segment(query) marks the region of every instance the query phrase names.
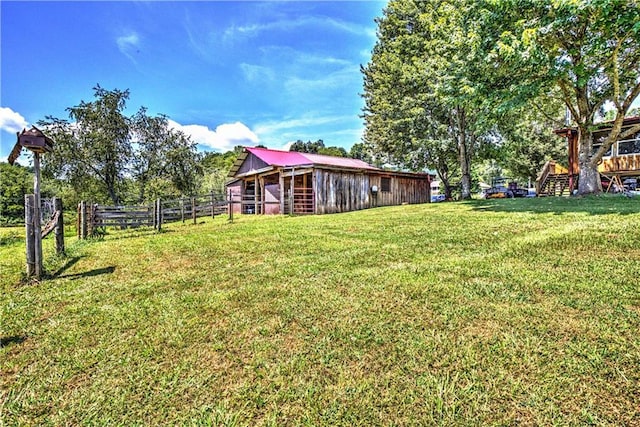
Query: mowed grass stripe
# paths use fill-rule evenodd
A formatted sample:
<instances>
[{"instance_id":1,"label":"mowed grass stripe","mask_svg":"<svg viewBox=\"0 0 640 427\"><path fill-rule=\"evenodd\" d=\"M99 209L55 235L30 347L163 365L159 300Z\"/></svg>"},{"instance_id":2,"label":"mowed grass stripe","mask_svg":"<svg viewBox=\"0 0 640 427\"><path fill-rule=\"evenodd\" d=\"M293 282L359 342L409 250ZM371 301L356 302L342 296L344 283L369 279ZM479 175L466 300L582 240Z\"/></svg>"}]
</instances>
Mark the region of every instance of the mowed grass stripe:
<instances>
[{"instance_id":1,"label":"mowed grass stripe","mask_svg":"<svg viewBox=\"0 0 640 427\"><path fill-rule=\"evenodd\" d=\"M507 200L385 208L334 215L303 217L239 217L231 224L221 217L195 225L174 224L158 235L149 231L110 231L103 240L79 242L69 238L69 258L48 260L48 271L61 271L57 277L35 284L21 284L24 242L12 236L0 248L3 266L0 366L2 370L0 417L7 424L90 424L140 425L159 424L229 425L473 425L483 424L632 425L640 423L640 309L638 227L640 201L624 198Z\"/></svg>"}]
</instances>

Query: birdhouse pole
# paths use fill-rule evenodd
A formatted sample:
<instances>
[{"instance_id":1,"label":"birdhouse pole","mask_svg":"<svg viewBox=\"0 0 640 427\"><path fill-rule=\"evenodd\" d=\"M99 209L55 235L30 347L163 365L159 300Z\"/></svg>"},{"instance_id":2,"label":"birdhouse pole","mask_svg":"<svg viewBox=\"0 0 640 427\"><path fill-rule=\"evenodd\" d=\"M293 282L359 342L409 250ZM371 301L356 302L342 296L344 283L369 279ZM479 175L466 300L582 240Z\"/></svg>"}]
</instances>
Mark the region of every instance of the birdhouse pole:
<instances>
[{"instance_id":1,"label":"birdhouse pole","mask_svg":"<svg viewBox=\"0 0 640 427\"><path fill-rule=\"evenodd\" d=\"M42 238L41 221L40 170L40 154L53 151L53 141L44 135L45 134L34 126L29 131L25 130L21 132L17 133L17 141L8 158L8 162L12 165L19 156L23 147L33 152L34 170L34 194L32 199L30 195L25 196L25 214L27 257L27 276L34 276L39 280L43 274Z\"/></svg>"},{"instance_id":2,"label":"birdhouse pole","mask_svg":"<svg viewBox=\"0 0 640 427\"><path fill-rule=\"evenodd\" d=\"M40 279L43 273L42 246L41 219L40 173L40 155L38 152L34 152L34 196L33 219L34 223L33 228L36 231L33 233L34 239L35 261L35 270L34 272L36 279Z\"/></svg>"}]
</instances>

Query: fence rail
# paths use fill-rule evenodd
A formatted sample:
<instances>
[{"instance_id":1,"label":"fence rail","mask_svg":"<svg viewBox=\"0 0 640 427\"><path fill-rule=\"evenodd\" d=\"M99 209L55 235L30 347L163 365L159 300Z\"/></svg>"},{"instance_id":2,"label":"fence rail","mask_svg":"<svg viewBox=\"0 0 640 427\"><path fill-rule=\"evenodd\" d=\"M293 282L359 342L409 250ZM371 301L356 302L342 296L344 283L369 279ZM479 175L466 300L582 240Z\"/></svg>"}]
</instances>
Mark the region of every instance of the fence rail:
<instances>
[{"instance_id":1,"label":"fence rail","mask_svg":"<svg viewBox=\"0 0 640 427\"><path fill-rule=\"evenodd\" d=\"M228 202L224 200L218 200L212 192L211 194L168 200L157 199L155 203L151 205L117 206L109 206L94 204L88 204L83 201L78 205L77 226L78 238L82 239L100 234L105 227L134 228L146 226L160 230L163 224L170 222L175 222L191 220L195 223L198 218L227 214Z\"/></svg>"}]
</instances>

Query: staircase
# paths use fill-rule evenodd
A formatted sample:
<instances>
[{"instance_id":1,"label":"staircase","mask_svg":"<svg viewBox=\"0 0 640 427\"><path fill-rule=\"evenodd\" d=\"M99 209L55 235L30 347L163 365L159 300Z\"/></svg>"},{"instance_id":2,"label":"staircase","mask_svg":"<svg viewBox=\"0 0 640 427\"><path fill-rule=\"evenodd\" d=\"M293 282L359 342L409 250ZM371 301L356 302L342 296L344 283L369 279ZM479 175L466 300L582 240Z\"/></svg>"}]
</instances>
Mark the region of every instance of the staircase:
<instances>
[{"instance_id":1,"label":"staircase","mask_svg":"<svg viewBox=\"0 0 640 427\"><path fill-rule=\"evenodd\" d=\"M536 181L536 189L538 197L553 196L565 196L571 194L570 182L568 170L554 161L548 161L544 166Z\"/></svg>"},{"instance_id":2,"label":"staircase","mask_svg":"<svg viewBox=\"0 0 640 427\"><path fill-rule=\"evenodd\" d=\"M569 187L569 174L549 174L538 192L538 196L542 197L547 196L563 196L570 195L571 191Z\"/></svg>"}]
</instances>

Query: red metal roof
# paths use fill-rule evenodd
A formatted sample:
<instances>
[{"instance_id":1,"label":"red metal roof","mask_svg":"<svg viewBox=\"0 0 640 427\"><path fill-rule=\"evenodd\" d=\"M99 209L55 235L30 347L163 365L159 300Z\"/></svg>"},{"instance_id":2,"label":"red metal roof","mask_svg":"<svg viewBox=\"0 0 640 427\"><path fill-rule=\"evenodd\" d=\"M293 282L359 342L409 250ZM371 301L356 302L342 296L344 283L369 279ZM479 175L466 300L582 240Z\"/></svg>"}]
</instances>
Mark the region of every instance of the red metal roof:
<instances>
[{"instance_id":1,"label":"red metal roof","mask_svg":"<svg viewBox=\"0 0 640 427\"><path fill-rule=\"evenodd\" d=\"M245 150L256 156L269 165L276 166L291 166L308 165L312 163L299 152L284 151L267 149L261 148L245 147Z\"/></svg>"},{"instance_id":2,"label":"red metal roof","mask_svg":"<svg viewBox=\"0 0 640 427\"><path fill-rule=\"evenodd\" d=\"M276 166L290 167L308 165L317 165L330 166L344 168L356 169L379 170L363 161L355 159L331 156L296 152L276 150L260 148L246 147L245 149L259 158L269 165Z\"/></svg>"}]
</instances>

